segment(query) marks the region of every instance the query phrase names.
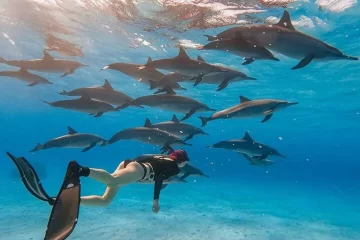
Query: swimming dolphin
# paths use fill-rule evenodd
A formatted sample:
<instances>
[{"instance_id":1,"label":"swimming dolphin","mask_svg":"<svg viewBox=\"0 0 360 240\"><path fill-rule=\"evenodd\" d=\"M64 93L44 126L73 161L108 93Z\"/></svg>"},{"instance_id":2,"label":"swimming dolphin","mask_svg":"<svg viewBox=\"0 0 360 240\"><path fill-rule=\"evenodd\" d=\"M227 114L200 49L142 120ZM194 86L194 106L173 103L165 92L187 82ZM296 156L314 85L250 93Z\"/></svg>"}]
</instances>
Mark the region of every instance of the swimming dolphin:
<instances>
[{"instance_id":1,"label":"swimming dolphin","mask_svg":"<svg viewBox=\"0 0 360 240\"><path fill-rule=\"evenodd\" d=\"M230 39L222 39L211 42L203 46L200 46L196 49L201 50L215 50L232 53L239 56L244 57L245 61L241 65L246 65L251 63L257 60L270 60L279 61L279 59L275 57L269 50L262 46L249 41L239 32L237 32L235 37Z\"/></svg>"},{"instance_id":2,"label":"swimming dolphin","mask_svg":"<svg viewBox=\"0 0 360 240\"><path fill-rule=\"evenodd\" d=\"M74 73L75 70L81 67L88 66L83 64L79 62L69 60L61 59L56 59L54 58L48 53L45 50L43 51L44 55L42 59L24 60L13 60L9 61L5 60L2 58L0 58L0 63L3 63L9 65L18 67L24 69L38 71L43 72L47 72L62 73L64 74L60 76L62 77L66 77L64 76Z\"/></svg>"},{"instance_id":3,"label":"swimming dolphin","mask_svg":"<svg viewBox=\"0 0 360 240\"><path fill-rule=\"evenodd\" d=\"M185 179L190 176L194 176L203 177L209 178L209 176L205 174L199 169L189 163L186 163L185 166L180 169L180 174L184 174L181 177L181 179Z\"/></svg>"},{"instance_id":4,"label":"swimming dolphin","mask_svg":"<svg viewBox=\"0 0 360 240\"><path fill-rule=\"evenodd\" d=\"M30 150L30 152L34 152L40 150L48 149L53 148L83 148L82 152L85 152L89 150L98 144L103 144L107 141L101 137L97 135L85 133L79 133L72 128L68 126L68 134L52 139L43 144L38 143L37 145L34 149Z\"/></svg>"},{"instance_id":5,"label":"swimming dolphin","mask_svg":"<svg viewBox=\"0 0 360 240\"><path fill-rule=\"evenodd\" d=\"M187 76L174 72L172 72L164 76L158 81L154 81L150 80L150 90L157 88L160 88L169 87L173 89L184 90L186 90L186 88L184 88L178 83L183 81L186 79L192 79L192 77Z\"/></svg>"},{"instance_id":6,"label":"swimming dolphin","mask_svg":"<svg viewBox=\"0 0 360 240\"><path fill-rule=\"evenodd\" d=\"M162 130L153 128L141 127L137 127L135 128L131 128L120 131L114 135L113 135L111 139L104 144L104 145L108 144L112 144L120 140L134 140L159 146L163 146L162 151L168 146L173 145L184 145L193 146L187 143L178 136Z\"/></svg>"},{"instance_id":7,"label":"swimming dolphin","mask_svg":"<svg viewBox=\"0 0 360 240\"><path fill-rule=\"evenodd\" d=\"M171 111L186 113L186 115L180 120L182 121L187 119L192 116L195 112L212 111L216 111L215 109L211 109L205 104L191 98L179 95L176 94L173 89L167 87L156 92L156 93L165 92L164 94L154 95L143 96L135 99L130 105L145 106L155 107ZM127 105L123 106L126 107Z\"/></svg>"},{"instance_id":8,"label":"swimming dolphin","mask_svg":"<svg viewBox=\"0 0 360 240\"><path fill-rule=\"evenodd\" d=\"M209 178L209 176L205 174L199 169L188 163L186 163L185 166L180 169L180 174L176 176L179 176L181 173L182 175L179 179L184 181L187 177L192 176L196 176ZM167 184L164 182L161 189L163 189L167 187Z\"/></svg>"},{"instance_id":9,"label":"swimming dolphin","mask_svg":"<svg viewBox=\"0 0 360 240\"><path fill-rule=\"evenodd\" d=\"M111 105L107 103L100 101L91 99L89 96L81 96L80 98L76 99L68 100L64 100L52 102L48 102L44 101L43 102L48 104L53 107L58 107L71 110L83 112L88 113L91 115L94 115L94 117L98 117L102 116L105 112L118 111L119 109L120 108L115 108Z\"/></svg>"},{"instance_id":10,"label":"swimming dolphin","mask_svg":"<svg viewBox=\"0 0 360 240\"><path fill-rule=\"evenodd\" d=\"M204 126L210 121L218 119L239 118L244 118L260 116L265 116L261 123L268 121L272 117L273 113L287 107L298 104L298 102L289 102L281 100L269 99L251 100L243 96L240 96L240 104L234 106L217 112L212 115L213 116L207 117L199 117L202 122L202 126Z\"/></svg>"},{"instance_id":11,"label":"swimming dolphin","mask_svg":"<svg viewBox=\"0 0 360 240\"><path fill-rule=\"evenodd\" d=\"M248 40L254 43L292 58L301 60L297 65L292 68L293 70L305 67L307 65L312 61L323 61L340 60L344 59L349 60L359 60L355 57L347 56L338 49L329 45L322 41L305 34L296 30L292 24L289 12L285 10L282 17L278 23L273 25L260 25L237 27L228 29L215 36L207 36L209 41L215 40L233 38L239 33L240 33Z\"/></svg>"},{"instance_id":12,"label":"swimming dolphin","mask_svg":"<svg viewBox=\"0 0 360 240\"><path fill-rule=\"evenodd\" d=\"M138 69L144 65L131 64L129 63L114 63L109 65L108 65L101 69L100 71L107 69L109 69L119 71L126 75L127 75L134 78L138 81L147 85L151 85L149 80L156 82L162 78L165 74L162 73L158 71L154 68L150 67L143 68L140 70ZM152 61L152 60L149 56L147 63L153 62Z\"/></svg>"},{"instance_id":13,"label":"swimming dolphin","mask_svg":"<svg viewBox=\"0 0 360 240\"><path fill-rule=\"evenodd\" d=\"M219 72L224 72L224 70L215 65L212 65L207 63L192 59L188 56L183 47L180 47L178 56L171 58L156 60L146 64L138 69L143 69L146 67L150 67L170 71L179 73L186 76L192 76L196 83L202 80L203 76L210 73Z\"/></svg>"},{"instance_id":14,"label":"swimming dolphin","mask_svg":"<svg viewBox=\"0 0 360 240\"><path fill-rule=\"evenodd\" d=\"M168 121L155 124L152 124L150 120L147 117L145 122L144 127L152 128L156 128L179 136L188 136L183 140L186 141L191 139L196 135L198 134L209 135L202 130L202 129L198 128L186 123L179 121L175 114L174 114L171 120L172 121Z\"/></svg>"},{"instance_id":15,"label":"swimming dolphin","mask_svg":"<svg viewBox=\"0 0 360 240\"><path fill-rule=\"evenodd\" d=\"M227 87L228 86L230 82L238 82L246 80L256 80L256 78L250 77L243 73L239 71L229 68L221 66L218 66L222 69L227 71L225 72L219 72L206 75L205 75L201 81L201 83L212 84L219 84L217 90L215 91L220 91ZM206 62L205 61L201 56L197 57L198 61ZM187 77L182 81L189 81ZM200 83L200 81L196 84L194 85L196 85Z\"/></svg>"},{"instance_id":16,"label":"swimming dolphin","mask_svg":"<svg viewBox=\"0 0 360 240\"><path fill-rule=\"evenodd\" d=\"M241 139L237 139L221 141L215 144L208 146L210 148L221 148L237 152L239 153L243 153L253 157L254 156L265 158L270 155L271 155L283 157L286 157L281 154L275 149L264 144L258 143L253 140L250 136L248 132L245 132L245 136Z\"/></svg>"},{"instance_id":17,"label":"swimming dolphin","mask_svg":"<svg viewBox=\"0 0 360 240\"><path fill-rule=\"evenodd\" d=\"M80 47L73 43L67 41L63 39L58 38L50 34L47 34L46 39L46 43L47 47L44 49L47 51L56 51L61 54L63 55L70 56L77 56L84 57L82 50L83 47Z\"/></svg>"},{"instance_id":18,"label":"swimming dolphin","mask_svg":"<svg viewBox=\"0 0 360 240\"><path fill-rule=\"evenodd\" d=\"M45 78L35 74L30 73L30 72L25 69L21 68L20 70L16 71L4 71L0 72L0 76L5 77L10 77L18 79L29 83L27 86L34 86L40 84L54 84L50 82Z\"/></svg>"},{"instance_id":19,"label":"swimming dolphin","mask_svg":"<svg viewBox=\"0 0 360 240\"><path fill-rule=\"evenodd\" d=\"M109 104L120 106L124 105L125 103L129 103L133 101L134 99L124 93L120 92L121 91L114 90L109 81L105 79L105 81L103 85L102 86L98 86L83 88L74 89L74 90L68 92L64 90L60 93L61 95L72 96L87 96L93 99L108 103Z\"/></svg>"},{"instance_id":20,"label":"swimming dolphin","mask_svg":"<svg viewBox=\"0 0 360 240\"><path fill-rule=\"evenodd\" d=\"M270 160L269 159L268 161L267 156L252 156L252 157L246 154L242 154L249 162L251 165L268 166L273 164L275 162Z\"/></svg>"}]
</instances>

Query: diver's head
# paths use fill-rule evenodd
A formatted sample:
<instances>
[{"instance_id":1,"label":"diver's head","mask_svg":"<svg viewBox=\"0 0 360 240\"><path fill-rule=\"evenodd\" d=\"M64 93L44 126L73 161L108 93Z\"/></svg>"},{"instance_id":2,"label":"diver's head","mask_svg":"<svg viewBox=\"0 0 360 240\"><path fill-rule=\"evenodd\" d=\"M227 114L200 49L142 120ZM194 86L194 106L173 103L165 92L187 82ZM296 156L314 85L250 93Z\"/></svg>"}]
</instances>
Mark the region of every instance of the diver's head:
<instances>
[{"instance_id":1,"label":"diver's head","mask_svg":"<svg viewBox=\"0 0 360 240\"><path fill-rule=\"evenodd\" d=\"M170 157L175 161L180 168L185 166L185 164L190 160L188 156L188 155L185 150L176 150L171 153L170 152Z\"/></svg>"}]
</instances>

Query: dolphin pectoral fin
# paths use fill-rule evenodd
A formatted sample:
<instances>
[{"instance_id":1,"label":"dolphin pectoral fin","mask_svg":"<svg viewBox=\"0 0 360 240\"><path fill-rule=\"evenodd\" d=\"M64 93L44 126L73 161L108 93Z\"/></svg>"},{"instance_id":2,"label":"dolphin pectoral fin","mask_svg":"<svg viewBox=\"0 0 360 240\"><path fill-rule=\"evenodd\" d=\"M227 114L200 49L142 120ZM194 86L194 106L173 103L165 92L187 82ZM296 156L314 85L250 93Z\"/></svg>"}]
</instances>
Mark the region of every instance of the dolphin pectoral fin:
<instances>
[{"instance_id":1,"label":"dolphin pectoral fin","mask_svg":"<svg viewBox=\"0 0 360 240\"><path fill-rule=\"evenodd\" d=\"M263 123L267 121L270 120L273 115L272 113L265 116L265 118L260 122Z\"/></svg>"},{"instance_id":2,"label":"dolphin pectoral fin","mask_svg":"<svg viewBox=\"0 0 360 240\"><path fill-rule=\"evenodd\" d=\"M220 91L227 87L229 84L230 80L234 78L234 76L229 76L231 77L226 77L220 84L218 87L219 88L215 91Z\"/></svg>"},{"instance_id":3,"label":"dolphin pectoral fin","mask_svg":"<svg viewBox=\"0 0 360 240\"><path fill-rule=\"evenodd\" d=\"M250 64L255 61L255 58L246 58L244 62L243 61L242 65L246 65Z\"/></svg>"},{"instance_id":4,"label":"dolphin pectoral fin","mask_svg":"<svg viewBox=\"0 0 360 240\"><path fill-rule=\"evenodd\" d=\"M194 108L190 110L181 120L182 121L183 121L191 117L197 110L198 109Z\"/></svg>"},{"instance_id":5,"label":"dolphin pectoral fin","mask_svg":"<svg viewBox=\"0 0 360 240\"><path fill-rule=\"evenodd\" d=\"M38 84L38 82L33 82L27 85L28 86L34 86Z\"/></svg>"},{"instance_id":6,"label":"dolphin pectoral fin","mask_svg":"<svg viewBox=\"0 0 360 240\"><path fill-rule=\"evenodd\" d=\"M194 134L192 134L188 136L184 139L185 142L193 138L194 136Z\"/></svg>"},{"instance_id":7,"label":"dolphin pectoral fin","mask_svg":"<svg viewBox=\"0 0 360 240\"><path fill-rule=\"evenodd\" d=\"M200 74L192 79L190 80L195 80L194 86L197 86L203 79L204 74L200 73L202 74Z\"/></svg>"},{"instance_id":8,"label":"dolphin pectoral fin","mask_svg":"<svg viewBox=\"0 0 360 240\"><path fill-rule=\"evenodd\" d=\"M97 117L96 118L101 116L105 113L104 112L100 112L94 115L96 116L93 117Z\"/></svg>"},{"instance_id":9,"label":"dolphin pectoral fin","mask_svg":"<svg viewBox=\"0 0 360 240\"><path fill-rule=\"evenodd\" d=\"M43 149L43 146L39 143L36 144L38 145L34 146L36 147L31 150L28 152L33 152Z\"/></svg>"},{"instance_id":10,"label":"dolphin pectoral fin","mask_svg":"<svg viewBox=\"0 0 360 240\"><path fill-rule=\"evenodd\" d=\"M96 142L93 143L89 146L83 149L82 152L86 152L95 146L96 146Z\"/></svg>"},{"instance_id":11,"label":"dolphin pectoral fin","mask_svg":"<svg viewBox=\"0 0 360 240\"><path fill-rule=\"evenodd\" d=\"M188 171L187 173L186 173L182 176L179 178L182 180L184 180L191 175Z\"/></svg>"},{"instance_id":12,"label":"dolphin pectoral fin","mask_svg":"<svg viewBox=\"0 0 360 240\"><path fill-rule=\"evenodd\" d=\"M150 84L149 90L153 90L153 89L157 88L157 86L156 82L152 80L148 80Z\"/></svg>"},{"instance_id":13,"label":"dolphin pectoral fin","mask_svg":"<svg viewBox=\"0 0 360 240\"><path fill-rule=\"evenodd\" d=\"M300 61L297 65L292 68L291 69L293 70L302 68L306 66L314 59L314 55L312 54L305 57L305 58Z\"/></svg>"},{"instance_id":14,"label":"dolphin pectoral fin","mask_svg":"<svg viewBox=\"0 0 360 240\"><path fill-rule=\"evenodd\" d=\"M60 76L62 78L66 76L74 73L75 69L70 70L69 72L65 72L64 74Z\"/></svg>"}]
</instances>

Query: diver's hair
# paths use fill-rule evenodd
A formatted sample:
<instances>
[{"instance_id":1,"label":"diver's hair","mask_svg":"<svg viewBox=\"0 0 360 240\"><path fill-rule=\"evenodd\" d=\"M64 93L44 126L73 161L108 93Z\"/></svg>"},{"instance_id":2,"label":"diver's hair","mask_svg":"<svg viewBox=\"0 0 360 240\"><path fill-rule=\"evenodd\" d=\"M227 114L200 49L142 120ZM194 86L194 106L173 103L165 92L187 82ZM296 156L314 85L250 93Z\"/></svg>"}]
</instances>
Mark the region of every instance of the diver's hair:
<instances>
[{"instance_id":1,"label":"diver's hair","mask_svg":"<svg viewBox=\"0 0 360 240\"><path fill-rule=\"evenodd\" d=\"M185 150L176 150L171 153L170 152L170 156L175 162L180 163L187 161L190 161L189 157L188 156L188 155Z\"/></svg>"}]
</instances>

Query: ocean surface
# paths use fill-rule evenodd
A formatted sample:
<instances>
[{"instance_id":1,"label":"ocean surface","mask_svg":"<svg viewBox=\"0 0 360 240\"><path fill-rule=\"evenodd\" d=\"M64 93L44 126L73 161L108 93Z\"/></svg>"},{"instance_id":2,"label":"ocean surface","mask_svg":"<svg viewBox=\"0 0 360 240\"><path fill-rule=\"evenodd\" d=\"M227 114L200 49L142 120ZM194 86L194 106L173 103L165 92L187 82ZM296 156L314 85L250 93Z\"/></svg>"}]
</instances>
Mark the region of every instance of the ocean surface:
<instances>
[{"instance_id":1,"label":"ocean surface","mask_svg":"<svg viewBox=\"0 0 360 240\"><path fill-rule=\"evenodd\" d=\"M97 146L85 153L82 149L54 148L31 153L35 145L68 133L67 126L71 126L75 131L97 134L107 139L122 129L143 126L147 117L154 123L170 120L174 112L147 107L143 108L129 107L117 112L109 112L98 118L79 112L49 106L43 102L73 98L60 95L60 91L103 84L105 78L116 89L134 98L154 93L147 85L117 71L98 71L106 65L117 62L145 64L149 56L155 59L173 57L178 54L178 46L182 44L190 57L195 58L200 55L208 62L234 68L258 80L232 83L222 91L216 91L216 85L181 83L187 90L176 90L177 93L201 101L218 110L238 104L240 95L252 99L274 98L300 103L275 113L268 122L261 124L262 117L211 121L202 129L210 135L198 135L189 141L193 146L185 146L193 165L202 170L209 178L190 176L185 183L171 185L162 191L160 202L161 211L156 215L152 211L153 186L137 184L122 187L114 201L107 207L81 207L77 227L68 239L107 240L295 240L360 240L360 160L359 155L360 111L360 61L345 61L313 62L300 70L289 70L299 61L274 53L281 61L260 61L244 66L240 57L225 52L197 50L196 45L208 43L205 34L214 35L235 25L276 23L286 8L296 29L324 41L351 56L360 56L360 4L357 0L254 1L88 1L2 0L0 4L0 57L9 60L26 60L42 58L48 33L82 47L83 56L67 56L58 51L49 52L53 57L78 61L88 65L63 78L59 73L32 72L48 79L53 84L32 86L13 78L0 77L0 240L43 239L51 207L35 198L26 190L14 165L4 152L25 157L37 169L44 188L53 196L59 191L69 161L74 160L85 166L104 169L111 172L125 159L148 153L160 153L160 147L135 141L120 141L105 147ZM206 147L222 140L242 138L247 131L254 140L274 147L286 157L269 156L275 163L269 166L253 166L240 154L223 149L212 149ZM106 187L89 178L81 179L82 195L102 194ZM197 113L185 122L201 127L199 116L209 116L213 112ZM0 63L0 72L19 69Z\"/></svg>"}]
</instances>

